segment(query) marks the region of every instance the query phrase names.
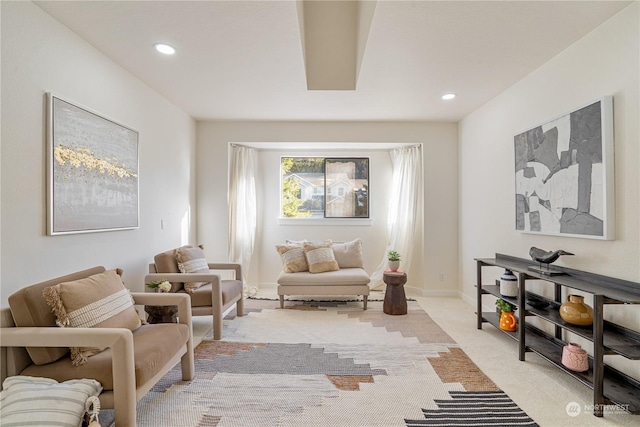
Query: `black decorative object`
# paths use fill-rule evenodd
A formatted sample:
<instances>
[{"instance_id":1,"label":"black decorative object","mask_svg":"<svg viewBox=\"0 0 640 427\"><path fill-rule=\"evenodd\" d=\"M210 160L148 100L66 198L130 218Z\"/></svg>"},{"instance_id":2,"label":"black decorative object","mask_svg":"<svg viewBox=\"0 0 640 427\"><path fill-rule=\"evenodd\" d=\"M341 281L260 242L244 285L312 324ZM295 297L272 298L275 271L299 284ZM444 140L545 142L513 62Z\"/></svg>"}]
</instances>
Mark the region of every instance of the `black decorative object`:
<instances>
[{"instance_id":1,"label":"black decorative object","mask_svg":"<svg viewBox=\"0 0 640 427\"><path fill-rule=\"evenodd\" d=\"M547 275L555 275L564 274L562 271L550 269L549 265L557 260L560 256L565 255L575 255L563 250L550 251L546 251L542 249L535 247L531 247L529 253L530 257L535 261L540 263L540 267L529 267L529 270L535 271ZM546 268L543 268L542 264L546 264Z\"/></svg>"},{"instance_id":2,"label":"black decorative object","mask_svg":"<svg viewBox=\"0 0 640 427\"><path fill-rule=\"evenodd\" d=\"M549 302L548 302L543 299L534 297L530 297L526 299L526 303L532 307L535 308L539 309L543 309L549 306Z\"/></svg>"}]
</instances>

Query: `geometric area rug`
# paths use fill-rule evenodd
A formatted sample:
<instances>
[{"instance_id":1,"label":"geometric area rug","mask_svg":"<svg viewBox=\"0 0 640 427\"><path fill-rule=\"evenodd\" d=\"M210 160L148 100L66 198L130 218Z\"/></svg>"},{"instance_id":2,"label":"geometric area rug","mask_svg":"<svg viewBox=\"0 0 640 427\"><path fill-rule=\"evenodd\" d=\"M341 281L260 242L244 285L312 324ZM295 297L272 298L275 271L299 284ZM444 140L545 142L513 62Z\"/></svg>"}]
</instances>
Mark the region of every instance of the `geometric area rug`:
<instances>
[{"instance_id":1,"label":"geometric area rug","mask_svg":"<svg viewBox=\"0 0 640 427\"><path fill-rule=\"evenodd\" d=\"M288 302L285 309L279 309L279 301L246 299L244 316L237 318L232 311L224 320L223 339L215 342L209 334L195 349L195 378L191 381L182 381L179 365L166 374L137 404L137 423L138 427L346 426L507 426L537 426L534 422L473 363L452 339L420 307L417 302L409 301L407 315L390 316L383 313L382 302L370 301L367 310L362 310L362 302L340 301L308 301Z\"/></svg>"}]
</instances>

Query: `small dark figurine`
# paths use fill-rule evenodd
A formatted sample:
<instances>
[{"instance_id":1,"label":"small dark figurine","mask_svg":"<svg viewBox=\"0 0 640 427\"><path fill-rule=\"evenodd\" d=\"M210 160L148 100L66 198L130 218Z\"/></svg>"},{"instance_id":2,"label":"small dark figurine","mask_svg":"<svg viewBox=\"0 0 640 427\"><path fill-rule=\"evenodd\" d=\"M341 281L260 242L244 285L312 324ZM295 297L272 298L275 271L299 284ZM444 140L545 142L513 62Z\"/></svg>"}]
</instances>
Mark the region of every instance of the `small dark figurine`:
<instances>
[{"instance_id":1,"label":"small dark figurine","mask_svg":"<svg viewBox=\"0 0 640 427\"><path fill-rule=\"evenodd\" d=\"M546 251L535 247L531 247L529 253L532 259L542 264L546 264L549 270L549 264L554 262L562 255L575 255L572 253L570 253L563 250L550 251Z\"/></svg>"}]
</instances>

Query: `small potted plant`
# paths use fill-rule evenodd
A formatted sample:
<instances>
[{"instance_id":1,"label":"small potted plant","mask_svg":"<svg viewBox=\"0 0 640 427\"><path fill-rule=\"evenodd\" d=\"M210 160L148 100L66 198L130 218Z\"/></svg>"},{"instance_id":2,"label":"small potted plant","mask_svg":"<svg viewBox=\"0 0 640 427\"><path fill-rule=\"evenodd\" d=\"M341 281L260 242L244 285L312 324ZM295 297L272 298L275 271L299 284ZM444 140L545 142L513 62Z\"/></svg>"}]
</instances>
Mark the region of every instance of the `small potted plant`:
<instances>
[{"instance_id":1,"label":"small potted plant","mask_svg":"<svg viewBox=\"0 0 640 427\"><path fill-rule=\"evenodd\" d=\"M499 308L501 312L500 317L500 328L506 331L516 331L516 318L514 314L518 307L501 298L495 301L495 305Z\"/></svg>"},{"instance_id":2,"label":"small potted plant","mask_svg":"<svg viewBox=\"0 0 640 427\"><path fill-rule=\"evenodd\" d=\"M393 250L392 250L388 252L389 269L392 271L398 271L400 264L400 255L397 251Z\"/></svg>"}]
</instances>

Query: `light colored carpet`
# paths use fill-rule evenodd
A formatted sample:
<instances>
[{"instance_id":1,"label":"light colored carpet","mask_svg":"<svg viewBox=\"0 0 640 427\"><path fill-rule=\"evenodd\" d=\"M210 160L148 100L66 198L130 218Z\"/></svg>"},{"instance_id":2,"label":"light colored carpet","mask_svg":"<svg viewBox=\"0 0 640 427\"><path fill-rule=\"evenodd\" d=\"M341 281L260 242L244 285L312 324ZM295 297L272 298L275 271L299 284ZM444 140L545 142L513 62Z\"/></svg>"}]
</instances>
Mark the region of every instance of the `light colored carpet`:
<instances>
[{"instance_id":1,"label":"light colored carpet","mask_svg":"<svg viewBox=\"0 0 640 427\"><path fill-rule=\"evenodd\" d=\"M223 341L213 341L210 334L196 348L196 378L189 382L181 381L179 366L167 374L138 404L138 427L311 426L384 426L451 425L463 409L448 410L447 402L464 401L464 407L470 407L470 402L495 400L499 389L469 359L453 340L414 302L408 302L408 315L392 316L382 313L382 302L371 302L365 312L359 302L288 302L286 309L280 309L278 301L249 299L245 302L246 316L236 318L233 312L225 318ZM498 399L509 405L509 410L500 414L494 408L487 414L465 415L467 426L470 417L482 425L505 425L507 420L514 425L537 425L506 396L502 395ZM468 397L466 392L489 392L490 397Z\"/></svg>"}]
</instances>

